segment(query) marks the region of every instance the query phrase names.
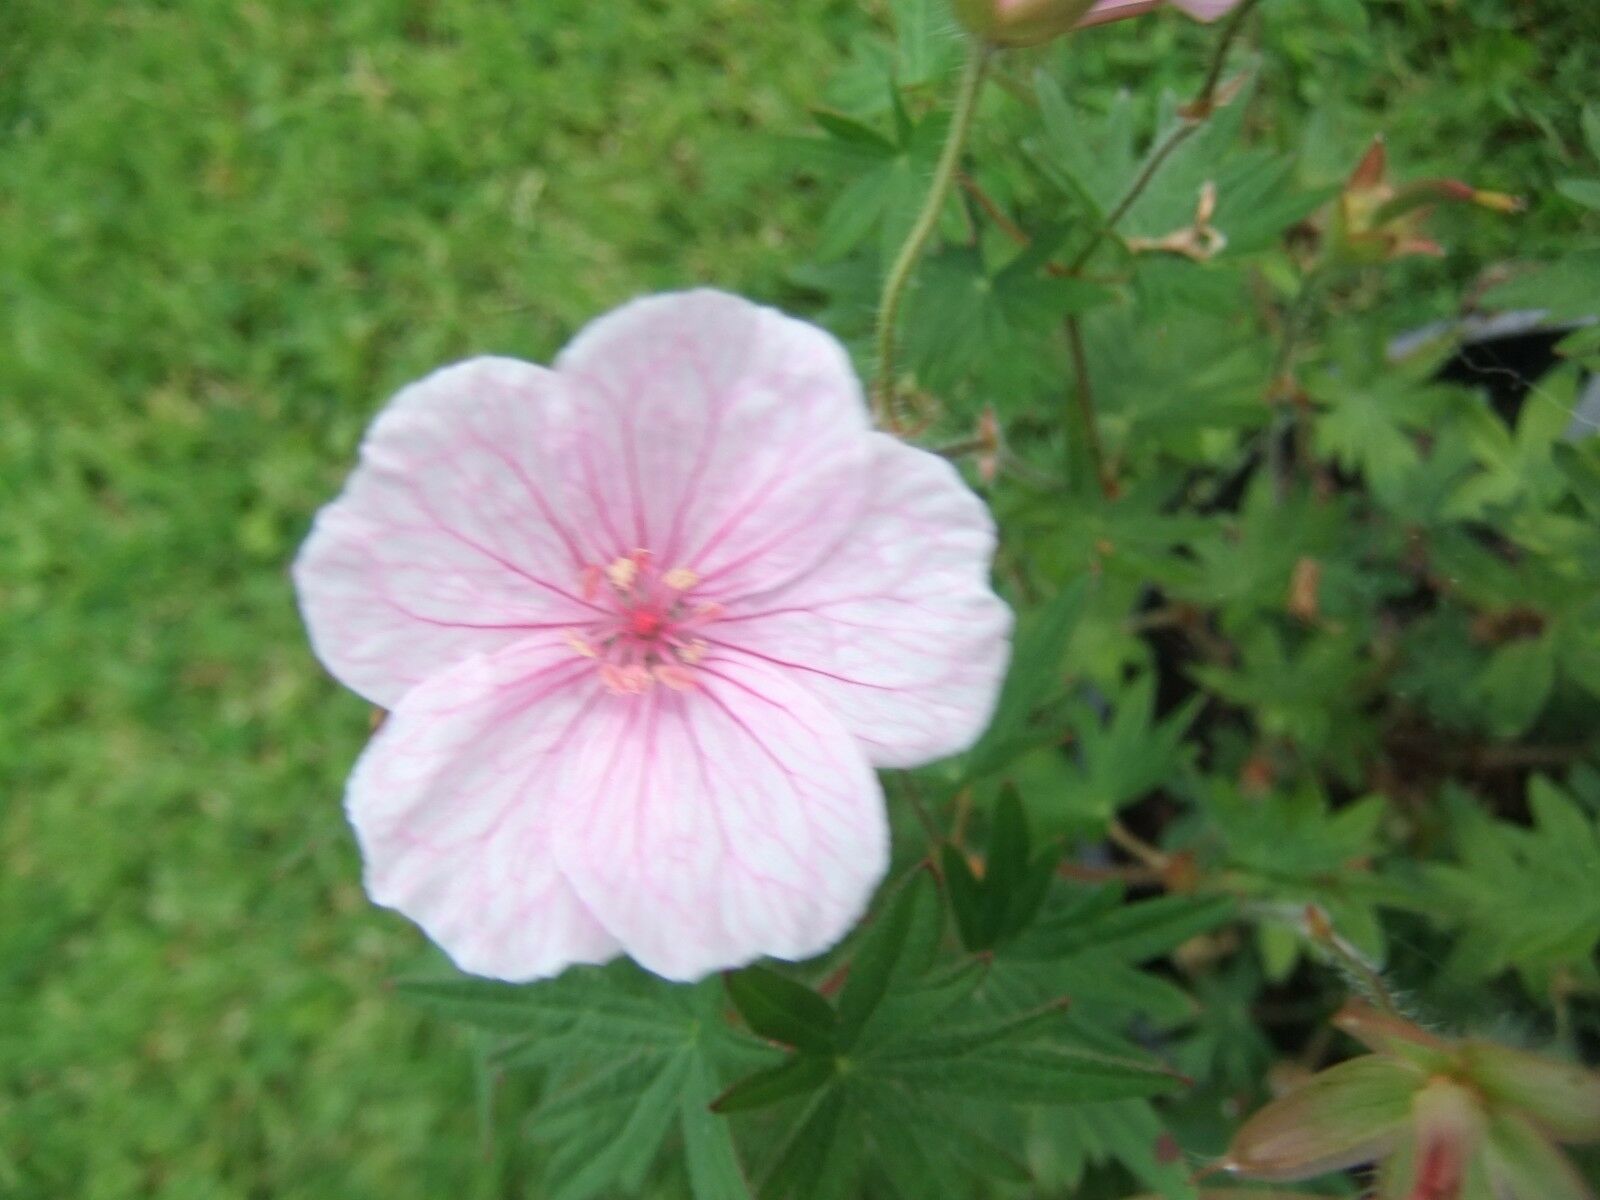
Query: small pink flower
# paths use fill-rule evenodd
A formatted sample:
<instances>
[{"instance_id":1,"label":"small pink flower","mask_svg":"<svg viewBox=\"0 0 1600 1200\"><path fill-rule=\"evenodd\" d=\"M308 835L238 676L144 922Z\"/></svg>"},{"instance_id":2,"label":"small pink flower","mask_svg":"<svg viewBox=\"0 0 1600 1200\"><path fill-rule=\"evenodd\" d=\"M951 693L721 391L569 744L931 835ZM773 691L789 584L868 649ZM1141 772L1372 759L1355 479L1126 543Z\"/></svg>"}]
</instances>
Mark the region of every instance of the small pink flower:
<instances>
[{"instance_id":1,"label":"small pink flower","mask_svg":"<svg viewBox=\"0 0 1600 1200\"><path fill-rule=\"evenodd\" d=\"M859 917L887 867L888 827L874 768L914 766L967 748L988 721L1007 658L1011 615L986 582L995 539L989 514L944 460L870 429L859 384L840 345L822 330L726 294L704 291L641 299L593 323L549 368L488 357L450 366L401 391L373 423L346 491L320 513L293 571L315 652L340 681L392 713L357 764L346 794L373 899L414 919L466 972L520 981L625 953L664 977L687 980L766 955L801 960L835 943Z\"/></svg>"},{"instance_id":2,"label":"small pink flower","mask_svg":"<svg viewBox=\"0 0 1600 1200\"><path fill-rule=\"evenodd\" d=\"M1192 18L1206 23L1218 20L1237 6L1240 0L1098 0L1078 22L1080 28L1116 21L1144 14L1169 3Z\"/></svg>"}]
</instances>

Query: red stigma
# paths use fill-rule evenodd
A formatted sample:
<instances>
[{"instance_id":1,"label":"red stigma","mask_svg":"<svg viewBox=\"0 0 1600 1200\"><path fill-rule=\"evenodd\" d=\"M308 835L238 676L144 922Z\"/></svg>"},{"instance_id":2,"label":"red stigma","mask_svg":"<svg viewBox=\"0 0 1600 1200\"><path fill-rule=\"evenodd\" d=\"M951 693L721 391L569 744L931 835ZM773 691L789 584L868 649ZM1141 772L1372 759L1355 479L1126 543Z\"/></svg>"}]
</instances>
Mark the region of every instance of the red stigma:
<instances>
[{"instance_id":1,"label":"red stigma","mask_svg":"<svg viewBox=\"0 0 1600 1200\"><path fill-rule=\"evenodd\" d=\"M659 613L649 609L641 608L635 610L630 614L628 626L629 632L636 636L644 638L654 637L662 628L663 620Z\"/></svg>"}]
</instances>

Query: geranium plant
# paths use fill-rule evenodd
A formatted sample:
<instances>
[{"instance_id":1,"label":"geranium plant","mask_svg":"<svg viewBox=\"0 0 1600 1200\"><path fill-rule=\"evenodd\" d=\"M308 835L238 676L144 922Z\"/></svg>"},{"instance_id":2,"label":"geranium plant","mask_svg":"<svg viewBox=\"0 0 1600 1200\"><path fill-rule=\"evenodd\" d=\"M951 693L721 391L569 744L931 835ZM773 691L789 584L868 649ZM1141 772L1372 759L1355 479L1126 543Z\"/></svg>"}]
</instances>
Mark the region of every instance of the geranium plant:
<instances>
[{"instance_id":1,"label":"geranium plant","mask_svg":"<svg viewBox=\"0 0 1600 1200\"><path fill-rule=\"evenodd\" d=\"M1576 1200L1593 1195L1594 1162L1556 1148L1599 1136L1600 968L1600 448L1584 397L1599 363L1600 260L1595 249L1452 280L1458 317L1417 334L1393 315L1418 263L1449 262L1451 230L1523 219L1522 183L1397 160L1374 129L1286 146L1252 106L1278 79L1259 45L1282 17L1271 3L899 0L884 40L856 50L782 167L836 199L775 307L708 290L652 295L595 320L549 368L493 357L447 366L394 396L370 428L345 492L321 512L294 568L311 642L330 672L385 713L346 794L372 898L417 922L442 953L439 971L401 983L410 1000L481 1029L483 1079L527 1071L527 1194L561 1200L606 1196L791 1197L1014 1195L1285 1197L1304 1181L1403 1200ZM1125 17L1172 47L1165 91L1122 70L1094 41ZM1481 349L1509 312L1538 349L1512 367ZM1591 169L1600 156L1600 115L1572 119Z\"/></svg>"}]
</instances>

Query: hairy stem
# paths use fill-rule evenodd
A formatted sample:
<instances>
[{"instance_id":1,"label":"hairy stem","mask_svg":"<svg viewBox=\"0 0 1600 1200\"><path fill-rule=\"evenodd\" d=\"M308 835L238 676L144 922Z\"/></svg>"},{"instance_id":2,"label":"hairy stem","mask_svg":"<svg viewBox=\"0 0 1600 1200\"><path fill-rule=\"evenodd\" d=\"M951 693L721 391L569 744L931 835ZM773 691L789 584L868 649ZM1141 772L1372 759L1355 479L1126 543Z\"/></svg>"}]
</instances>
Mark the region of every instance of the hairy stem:
<instances>
[{"instance_id":1,"label":"hairy stem","mask_svg":"<svg viewBox=\"0 0 1600 1200\"><path fill-rule=\"evenodd\" d=\"M876 327L877 373L874 388L874 406L878 421L891 429L898 429L899 419L894 396L896 381L896 328L904 293L947 200L970 129L992 50L988 46L973 40L958 89L951 124L923 206L887 274L877 314Z\"/></svg>"},{"instance_id":2,"label":"hairy stem","mask_svg":"<svg viewBox=\"0 0 1600 1200\"><path fill-rule=\"evenodd\" d=\"M1148 156L1142 168L1087 243L1062 273L1071 276L1079 276L1102 243L1111 236L1175 151L1202 127L1215 108L1218 89L1229 52L1255 0L1247 0L1236 9L1218 40L1198 97L1185 108L1182 121L1165 135ZM1100 489L1108 500L1115 499L1120 489L1108 465L1099 436L1096 410L1079 318L1074 315L1067 317L1066 328L1075 376L1074 398L1077 416Z\"/></svg>"},{"instance_id":3,"label":"hairy stem","mask_svg":"<svg viewBox=\"0 0 1600 1200\"><path fill-rule=\"evenodd\" d=\"M1184 110L1187 115L1154 147L1141 170L1120 198L1096 233L1068 266L1069 273L1078 274L1107 237L1114 233L1117 226L1147 188L1173 153L1202 127L1216 105L1216 95L1229 51L1256 0L1244 0L1235 10L1217 42L1200 93Z\"/></svg>"}]
</instances>

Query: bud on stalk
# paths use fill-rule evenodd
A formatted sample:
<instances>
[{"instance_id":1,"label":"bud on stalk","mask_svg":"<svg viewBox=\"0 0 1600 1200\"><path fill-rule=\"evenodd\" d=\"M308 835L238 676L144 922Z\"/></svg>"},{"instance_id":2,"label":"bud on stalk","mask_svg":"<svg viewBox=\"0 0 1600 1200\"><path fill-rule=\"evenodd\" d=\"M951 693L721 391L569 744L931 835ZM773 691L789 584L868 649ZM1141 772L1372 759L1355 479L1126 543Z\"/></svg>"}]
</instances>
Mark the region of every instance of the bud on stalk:
<instances>
[{"instance_id":1,"label":"bud on stalk","mask_svg":"<svg viewBox=\"0 0 1600 1200\"><path fill-rule=\"evenodd\" d=\"M1094 0L954 0L957 17L971 32L995 45L1012 47L1040 44L1072 30L1094 5Z\"/></svg>"}]
</instances>

